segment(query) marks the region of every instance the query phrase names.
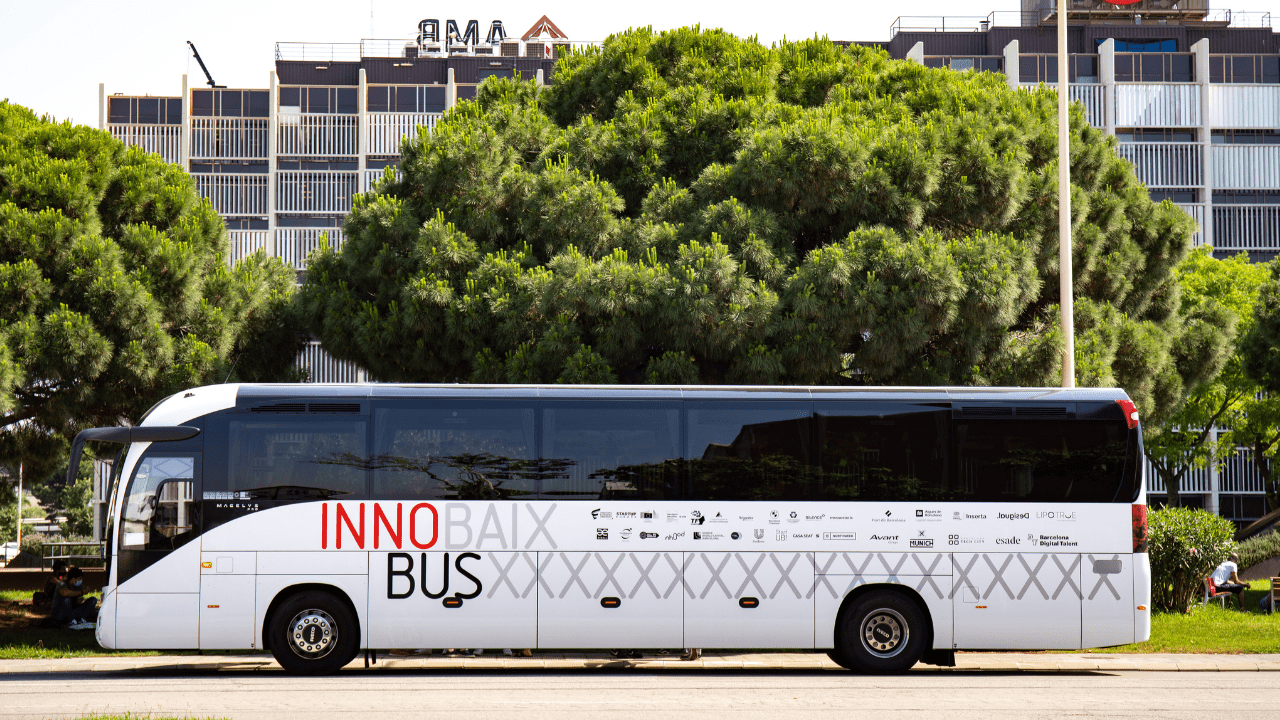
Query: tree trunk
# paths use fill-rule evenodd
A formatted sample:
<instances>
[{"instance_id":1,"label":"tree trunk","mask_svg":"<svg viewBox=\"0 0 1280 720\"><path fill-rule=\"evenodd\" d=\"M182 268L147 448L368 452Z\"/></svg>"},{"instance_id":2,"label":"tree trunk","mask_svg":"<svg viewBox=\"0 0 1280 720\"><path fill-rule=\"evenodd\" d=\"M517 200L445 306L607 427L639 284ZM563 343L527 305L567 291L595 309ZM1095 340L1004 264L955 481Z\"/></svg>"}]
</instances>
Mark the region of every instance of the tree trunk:
<instances>
[{"instance_id":1,"label":"tree trunk","mask_svg":"<svg viewBox=\"0 0 1280 720\"><path fill-rule=\"evenodd\" d=\"M1166 507L1180 507L1180 481L1186 469L1181 469L1175 473L1157 463L1153 463L1158 475L1162 478L1166 487Z\"/></svg>"},{"instance_id":2,"label":"tree trunk","mask_svg":"<svg viewBox=\"0 0 1280 720\"><path fill-rule=\"evenodd\" d=\"M1252 450L1253 460L1263 482L1263 487L1267 500L1269 512L1280 509L1280 491L1275 484L1275 480L1272 476L1274 465L1264 454L1271 444L1263 442L1261 438L1256 438L1253 444Z\"/></svg>"}]
</instances>

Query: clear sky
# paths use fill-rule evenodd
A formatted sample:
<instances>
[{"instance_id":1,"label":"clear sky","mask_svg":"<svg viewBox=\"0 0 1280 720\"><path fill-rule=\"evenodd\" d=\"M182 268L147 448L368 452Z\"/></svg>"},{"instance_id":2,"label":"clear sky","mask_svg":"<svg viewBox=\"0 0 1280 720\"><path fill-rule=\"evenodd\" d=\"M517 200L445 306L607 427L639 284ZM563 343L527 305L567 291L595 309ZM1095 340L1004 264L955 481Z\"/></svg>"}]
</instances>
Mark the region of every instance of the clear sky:
<instances>
[{"instance_id":1,"label":"clear sky","mask_svg":"<svg viewBox=\"0 0 1280 720\"><path fill-rule=\"evenodd\" d=\"M888 40L890 25L897 16L984 16L993 10L1017 10L1017 0L907 0L900 2L843 2L735 0L645 0L641 2L562 0L425 3L402 0L312 0L306 3L272 0L79 0L0 0L0 96L62 119L97 125L97 83L106 83L107 93L179 95L184 72L194 87L206 82L184 41L193 40L217 82L228 87L266 87L277 41L357 42L362 38L406 38L415 36L417 21L425 17L480 20L482 36L493 19L502 20L509 35L519 36L544 13L574 40L600 40L614 32L646 24L662 29L700 23L705 27L722 27L738 35L756 35L763 43L818 35L850 40ZM1235 0L1229 4L1235 10L1270 11L1275 0Z\"/></svg>"}]
</instances>

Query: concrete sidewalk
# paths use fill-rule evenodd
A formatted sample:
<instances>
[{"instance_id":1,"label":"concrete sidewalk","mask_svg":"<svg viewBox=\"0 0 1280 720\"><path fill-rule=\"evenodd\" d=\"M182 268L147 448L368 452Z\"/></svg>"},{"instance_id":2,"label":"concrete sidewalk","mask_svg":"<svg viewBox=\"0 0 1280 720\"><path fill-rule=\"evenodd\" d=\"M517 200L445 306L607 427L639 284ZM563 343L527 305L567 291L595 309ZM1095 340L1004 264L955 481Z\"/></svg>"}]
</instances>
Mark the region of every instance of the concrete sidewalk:
<instances>
[{"instance_id":1,"label":"concrete sidewalk","mask_svg":"<svg viewBox=\"0 0 1280 720\"><path fill-rule=\"evenodd\" d=\"M584 670L588 669L647 670L750 670L754 671L805 670L843 670L823 654L805 653L747 654L711 653L696 661L683 661L673 656L652 656L634 660L619 660L604 654L551 653L522 658L499 655L483 655L474 658L446 657L439 655L402 657L380 655L371 670L411 669L421 671L494 670ZM1136 654L958 653L954 669L918 664L912 672L992 671L999 672L1181 671L1280 671L1280 655ZM196 672L225 671L234 672L281 671L273 659L266 655L206 656L96 657L47 660L0 660L0 674L116 672ZM347 667L347 671L364 670L363 656Z\"/></svg>"}]
</instances>

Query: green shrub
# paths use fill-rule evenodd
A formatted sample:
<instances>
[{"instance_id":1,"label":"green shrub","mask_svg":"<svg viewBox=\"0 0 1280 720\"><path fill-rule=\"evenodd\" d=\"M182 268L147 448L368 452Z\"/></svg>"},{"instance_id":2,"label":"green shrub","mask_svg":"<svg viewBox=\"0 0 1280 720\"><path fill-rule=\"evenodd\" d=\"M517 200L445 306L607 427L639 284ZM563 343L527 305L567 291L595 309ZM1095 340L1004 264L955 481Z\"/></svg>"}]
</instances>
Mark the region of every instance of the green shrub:
<instances>
[{"instance_id":1,"label":"green shrub","mask_svg":"<svg viewBox=\"0 0 1280 720\"><path fill-rule=\"evenodd\" d=\"M1253 537L1239 544L1239 551L1240 558L1239 566L1242 571L1271 558L1280 556L1280 532L1273 531Z\"/></svg>"},{"instance_id":2,"label":"green shrub","mask_svg":"<svg viewBox=\"0 0 1280 720\"><path fill-rule=\"evenodd\" d=\"M1236 547L1232 539L1236 528L1230 521L1205 511L1185 508L1163 508L1149 513L1149 556L1152 574L1152 600L1155 610L1187 612L1193 598L1201 589L1204 576L1210 574Z\"/></svg>"}]
</instances>

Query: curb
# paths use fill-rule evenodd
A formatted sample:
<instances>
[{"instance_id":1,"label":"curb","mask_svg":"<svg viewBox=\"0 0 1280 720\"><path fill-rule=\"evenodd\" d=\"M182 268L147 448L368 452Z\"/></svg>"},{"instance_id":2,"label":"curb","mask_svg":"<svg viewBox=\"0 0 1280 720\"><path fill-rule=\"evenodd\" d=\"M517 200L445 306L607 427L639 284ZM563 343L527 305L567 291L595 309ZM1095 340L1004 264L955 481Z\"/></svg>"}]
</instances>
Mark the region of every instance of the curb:
<instances>
[{"instance_id":1,"label":"curb","mask_svg":"<svg viewBox=\"0 0 1280 720\"><path fill-rule=\"evenodd\" d=\"M618 659L602 654L571 654L548 654L530 658L502 656L454 657L430 656L380 656L370 671L403 669L433 671L621 670L802 671L844 671L824 654L808 653L748 654L711 653L696 661L673 659ZM985 653L958 653L955 667L947 668L919 664L912 669L913 673L979 672L1260 672L1280 672L1280 655L1140 655ZM273 659L262 655L244 656L201 656L99 657L55 659L0 660L0 674L163 672L279 672L281 668ZM366 671L362 656L344 668L348 671Z\"/></svg>"}]
</instances>

